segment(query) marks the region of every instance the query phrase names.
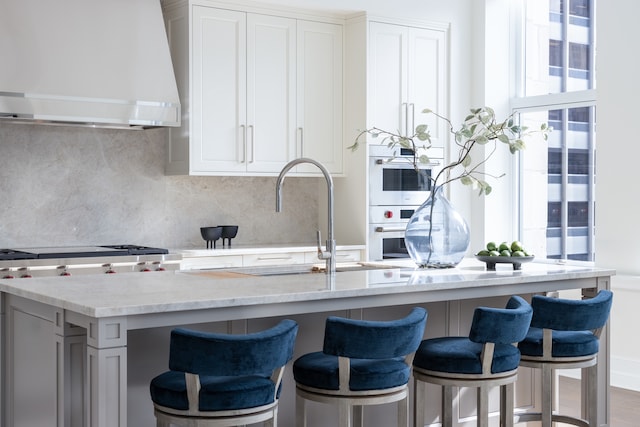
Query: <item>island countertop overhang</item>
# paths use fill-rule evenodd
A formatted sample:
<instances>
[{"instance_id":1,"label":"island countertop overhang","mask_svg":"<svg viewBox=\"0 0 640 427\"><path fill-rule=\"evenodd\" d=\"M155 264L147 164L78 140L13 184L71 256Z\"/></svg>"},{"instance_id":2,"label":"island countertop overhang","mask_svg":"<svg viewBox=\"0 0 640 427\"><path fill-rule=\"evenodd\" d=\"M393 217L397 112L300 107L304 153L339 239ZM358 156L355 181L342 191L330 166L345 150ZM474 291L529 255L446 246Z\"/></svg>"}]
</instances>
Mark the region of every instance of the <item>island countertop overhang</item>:
<instances>
[{"instance_id":1,"label":"island countertop overhang","mask_svg":"<svg viewBox=\"0 0 640 427\"><path fill-rule=\"evenodd\" d=\"M605 279L615 274L614 270L584 266L532 263L518 271L500 268L495 271L486 271L484 265L474 260L466 260L457 268L442 270L425 270L410 268L393 268L376 270L341 272L332 277L321 273L269 276L226 276L213 272L193 271L149 273L129 273L114 275L93 275L59 278L38 278L0 281L0 292L28 299L92 318L102 318L202 311L212 313L216 310L227 319L234 310L237 318L255 317L296 314L310 310L316 311L418 303L517 294L527 294L552 290L572 289L595 286L595 279Z\"/></svg>"}]
</instances>

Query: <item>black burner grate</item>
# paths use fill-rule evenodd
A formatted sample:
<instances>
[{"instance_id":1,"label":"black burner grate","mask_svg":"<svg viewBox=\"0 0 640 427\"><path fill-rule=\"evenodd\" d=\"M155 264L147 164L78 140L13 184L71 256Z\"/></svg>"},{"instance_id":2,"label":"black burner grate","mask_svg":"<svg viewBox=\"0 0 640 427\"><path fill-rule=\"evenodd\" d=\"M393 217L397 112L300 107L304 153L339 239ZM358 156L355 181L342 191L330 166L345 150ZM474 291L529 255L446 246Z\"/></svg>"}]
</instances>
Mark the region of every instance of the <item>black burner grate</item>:
<instances>
[{"instance_id":1,"label":"black burner grate","mask_svg":"<svg viewBox=\"0 0 640 427\"><path fill-rule=\"evenodd\" d=\"M37 258L37 254L20 251L15 250L11 249L0 249L0 260L12 260L29 259L33 259Z\"/></svg>"},{"instance_id":2,"label":"black burner grate","mask_svg":"<svg viewBox=\"0 0 640 427\"><path fill-rule=\"evenodd\" d=\"M167 249L150 247L145 246L131 245L108 245L103 247L121 250L125 250L131 255L144 255L165 254L169 253Z\"/></svg>"}]
</instances>

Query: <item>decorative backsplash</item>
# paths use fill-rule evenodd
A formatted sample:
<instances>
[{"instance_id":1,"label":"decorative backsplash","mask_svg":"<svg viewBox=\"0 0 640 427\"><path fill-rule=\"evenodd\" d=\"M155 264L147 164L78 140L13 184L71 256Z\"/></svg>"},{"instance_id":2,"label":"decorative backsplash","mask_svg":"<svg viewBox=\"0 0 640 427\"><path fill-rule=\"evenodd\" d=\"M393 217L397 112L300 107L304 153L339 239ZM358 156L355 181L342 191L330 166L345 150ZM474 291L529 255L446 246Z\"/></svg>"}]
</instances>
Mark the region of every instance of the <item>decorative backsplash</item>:
<instances>
[{"instance_id":1,"label":"decorative backsplash","mask_svg":"<svg viewBox=\"0 0 640 427\"><path fill-rule=\"evenodd\" d=\"M233 244L313 243L318 225L318 179L286 177L284 208L281 213L275 213L275 178L247 177L209 177L165 176L164 171L165 129L134 131L0 123L0 247L18 247L111 244L140 244L173 248L205 247L199 227L226 224L239 224L239 233Z\"/></svg>"}]
</instances>

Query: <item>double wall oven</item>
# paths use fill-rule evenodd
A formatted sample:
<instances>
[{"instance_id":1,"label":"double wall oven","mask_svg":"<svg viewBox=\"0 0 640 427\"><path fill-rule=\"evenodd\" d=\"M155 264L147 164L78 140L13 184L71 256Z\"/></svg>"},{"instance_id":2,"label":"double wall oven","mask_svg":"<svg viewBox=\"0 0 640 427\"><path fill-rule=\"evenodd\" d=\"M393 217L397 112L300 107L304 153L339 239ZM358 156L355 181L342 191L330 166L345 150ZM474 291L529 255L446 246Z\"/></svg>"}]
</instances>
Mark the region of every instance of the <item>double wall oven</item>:
<instances>
[{"instance_id":1,"label":"double wall oven","mask_svg":"<svg viewBox=\"0 0 640 427\"><path fill-rule=\"evenodd\" d=\"M404 240L404 233L409 219L415 211L430 195L432 180L442 167L444 150L440 148L430 148L429 155L431 160L430 164L420 164L417 172L412 161L414 155L413 151L396 147L392 149L384 145L371 144L369 148L369 234L368 239L369 259L373 261L388 259L409 257Z\"/></svg>"}]
</instances>

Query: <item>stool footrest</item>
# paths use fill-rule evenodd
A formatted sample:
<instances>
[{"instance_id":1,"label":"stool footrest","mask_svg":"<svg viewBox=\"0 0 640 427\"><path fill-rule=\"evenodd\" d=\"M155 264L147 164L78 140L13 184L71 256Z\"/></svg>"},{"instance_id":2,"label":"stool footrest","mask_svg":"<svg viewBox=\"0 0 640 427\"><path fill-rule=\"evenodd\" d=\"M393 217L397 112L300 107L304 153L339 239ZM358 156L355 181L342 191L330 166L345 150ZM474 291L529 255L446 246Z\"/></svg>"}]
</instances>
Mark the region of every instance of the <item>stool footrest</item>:
<instances>
[{"instance_id":1,"label":"stool footrest","mask_svg":"<svg viewBox=\"0 0 640 427\"><path fill-rule=\"evenodd\" d=\"M583 419L566 415L554 413L552 416L552 422L555 422L573 425L581 427L589 427L589 422ZM534 421L541 421L543 415L539 412L526 412L522 413L516 413L514 416L514 423L518 424L519 423Z\"/></svg>"}]
</instances>

